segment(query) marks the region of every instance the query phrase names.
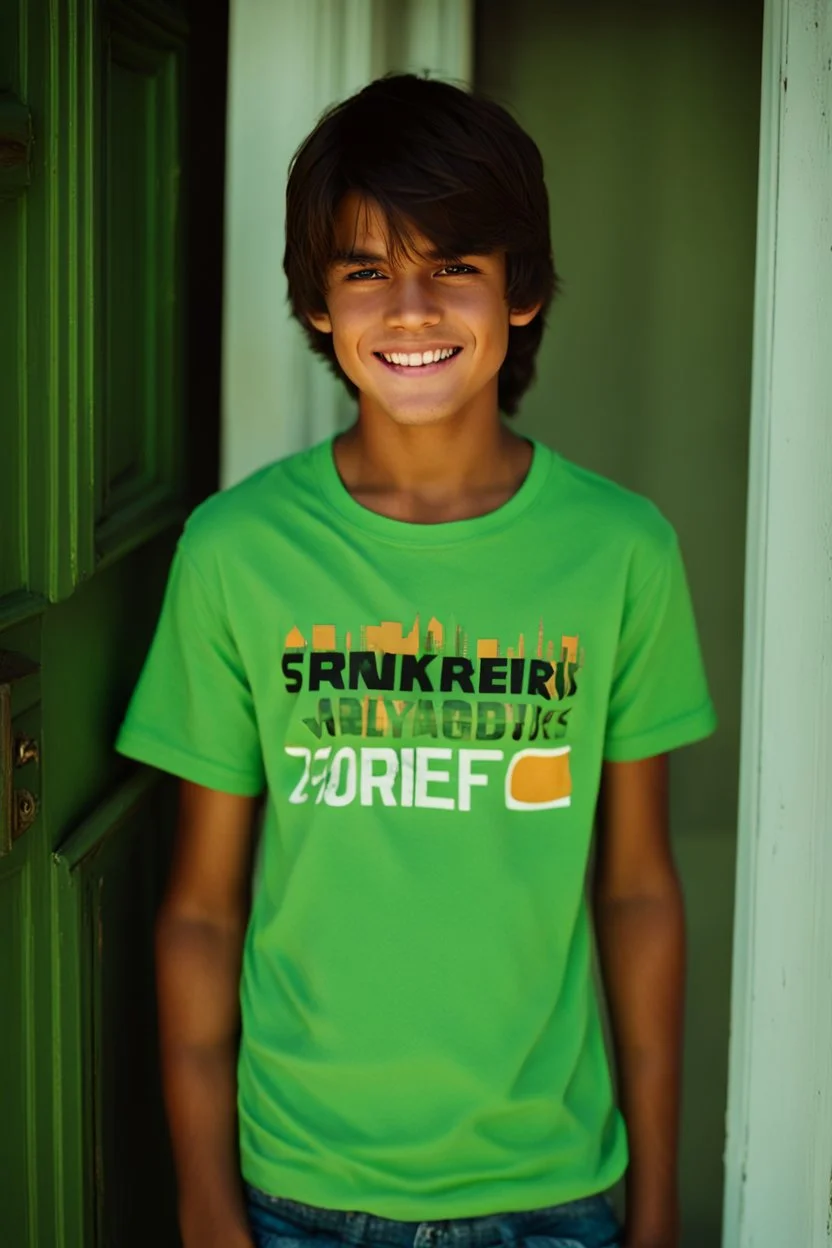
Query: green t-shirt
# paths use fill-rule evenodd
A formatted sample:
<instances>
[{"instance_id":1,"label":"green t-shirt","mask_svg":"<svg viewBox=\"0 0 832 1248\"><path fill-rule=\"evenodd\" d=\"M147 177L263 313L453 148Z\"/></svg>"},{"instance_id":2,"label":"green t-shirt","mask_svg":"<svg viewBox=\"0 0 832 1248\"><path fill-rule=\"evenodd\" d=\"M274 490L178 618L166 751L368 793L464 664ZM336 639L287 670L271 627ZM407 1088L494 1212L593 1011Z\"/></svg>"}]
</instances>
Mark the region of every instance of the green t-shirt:
<instances>
[{"instance_id":1,"label":"green t-shirt","mask_svg":"<svg viewBox=\"0 0 832 1248\"><path fill-rule=\"evenodd\" d=\"M701 739L716 727L675 530L650 501L570 462L535 440L531 471L505 505L481 518L419 526L375 514L352 499L337 472L329 439L270 465L197 507L178 545L155 638L118 738L118 751L210 788L248 796L267 791L265 821L241 981L242 1037L238 1073L241 1162L244 1179L276 1196L404 1220L436 1220L532 1209L597 1193L618 1181L628 1163L625 1127L614 1100L591 972L591 928L584 887L602 760L638 760Z\"/></svg>"}]
</instances>

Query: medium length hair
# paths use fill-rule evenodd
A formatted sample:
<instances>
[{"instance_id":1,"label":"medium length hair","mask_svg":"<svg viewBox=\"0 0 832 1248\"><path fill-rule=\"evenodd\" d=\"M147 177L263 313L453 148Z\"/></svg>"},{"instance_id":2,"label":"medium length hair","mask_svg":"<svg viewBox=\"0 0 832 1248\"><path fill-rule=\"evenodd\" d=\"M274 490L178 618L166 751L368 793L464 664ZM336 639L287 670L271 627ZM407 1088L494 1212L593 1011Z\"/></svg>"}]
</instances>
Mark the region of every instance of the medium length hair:
<instances>
[{"instance_id":1,"label":"medium length hair","mask_svg":"<svg viewBox=\"0 0 832 1248\"><path fill-rule=\"evenodd\" d=\"M498 376L498 407L508 416L515 416L520 400L535 378L535 361L550 305L560 287L551 249L549 207L541 153L533 140L503 106L478 92L469 92L447 82L409 74L387 74L325 112L291 159L287 186L284 266L292 315L300 322L312 350L323 357L354 399L360 392L338 364L331 335L311 326L307 314L326 312L326 273L335 249L334 222L339 205L347 192L358 192L366 203L374 200L386 221L388 251L394 264L407 254L418 254L413 235L414 227L447 257L506 252L506 307L520 312L541 302L541 310L527 326L509 326L508 350Z\"/></svg>"}]
</instances>

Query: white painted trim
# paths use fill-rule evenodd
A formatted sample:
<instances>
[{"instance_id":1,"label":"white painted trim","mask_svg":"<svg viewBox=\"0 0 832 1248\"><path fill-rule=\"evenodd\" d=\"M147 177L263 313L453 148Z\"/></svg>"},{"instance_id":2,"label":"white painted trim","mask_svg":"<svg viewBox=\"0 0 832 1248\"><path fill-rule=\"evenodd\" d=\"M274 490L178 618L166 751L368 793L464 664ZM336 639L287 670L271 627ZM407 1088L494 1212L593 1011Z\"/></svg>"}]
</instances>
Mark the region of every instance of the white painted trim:
<instances>
[{"instance_id":1,"label":"white painted trim","mask_svg":"<svg viewBox=\"0 0 832 1248\"><path fill-rule=\"evenodd\" d=\"M740 794L723 1248L827 1248L832 1242L829 1177L832 1170L832 543L832 10L826 0L767 0L765 12L746 584Z\"/></svg>"},{"instance_id":2,"label":"white painted trim","mask_svg":"<svg viewBox=\"0 0 832 1248\"><path fill-rule=\"evenodd\" d=\"M429 72L432 77L450 78L471 85L473 72L473 0L409 0L404 17L407 33L407 63L400 68L419 74Z\"/></svg>"}]
</instances>

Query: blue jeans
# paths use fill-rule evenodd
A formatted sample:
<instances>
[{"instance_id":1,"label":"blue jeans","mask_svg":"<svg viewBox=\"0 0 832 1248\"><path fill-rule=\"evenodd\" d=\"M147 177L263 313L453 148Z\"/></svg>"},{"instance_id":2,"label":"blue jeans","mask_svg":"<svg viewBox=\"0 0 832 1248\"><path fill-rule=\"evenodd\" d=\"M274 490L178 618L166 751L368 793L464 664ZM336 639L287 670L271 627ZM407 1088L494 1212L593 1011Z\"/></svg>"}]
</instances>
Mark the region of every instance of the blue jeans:
<instances>
[{"instance_id":1,"label":"blue jeans","mask_svg":"<svg viewBox=\"0 0 832 1248\"><path fill-rule=\"evenodd\" d=\"M603 1194L529 1211L422 1222L393 1220L362 1212L325 1209L266 1194L246 1184L249 1220L256 1248L311 1248L309 1240L316 1239L315 1248L349 1245L355 1248L377 1245L389 1248L566 1248L619 1248L622 1230L611 1205Z\"/></svg>"}]
</instances>

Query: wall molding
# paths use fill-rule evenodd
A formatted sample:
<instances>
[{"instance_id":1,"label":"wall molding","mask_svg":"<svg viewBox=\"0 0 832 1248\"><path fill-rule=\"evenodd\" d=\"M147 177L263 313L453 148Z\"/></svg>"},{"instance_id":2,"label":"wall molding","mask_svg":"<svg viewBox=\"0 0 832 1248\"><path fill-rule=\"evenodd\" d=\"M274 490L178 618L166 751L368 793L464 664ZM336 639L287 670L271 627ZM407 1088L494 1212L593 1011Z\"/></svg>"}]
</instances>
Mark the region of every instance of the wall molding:
<instances>
[{"instance_id":1,"label":"wall molding","mask_svg":"<svg viewBox=\"0 0 832 1248\"><path fill-rule=\"evenodd\" d=\"M767 0L765 10L746 580L741 764L723 1240L724 1248L760 1248L785 1243L817 1248L831 1244L832 1100L832 777L830 770L832 685L832 361L828 346L832 331L832 12L823 0Z\"/></svg>"}]
</instances>

